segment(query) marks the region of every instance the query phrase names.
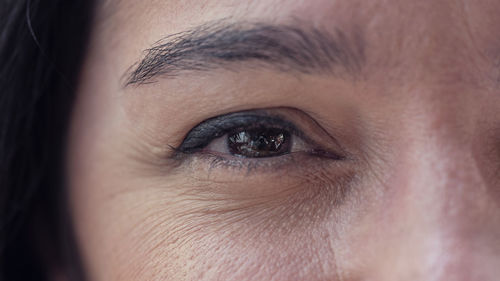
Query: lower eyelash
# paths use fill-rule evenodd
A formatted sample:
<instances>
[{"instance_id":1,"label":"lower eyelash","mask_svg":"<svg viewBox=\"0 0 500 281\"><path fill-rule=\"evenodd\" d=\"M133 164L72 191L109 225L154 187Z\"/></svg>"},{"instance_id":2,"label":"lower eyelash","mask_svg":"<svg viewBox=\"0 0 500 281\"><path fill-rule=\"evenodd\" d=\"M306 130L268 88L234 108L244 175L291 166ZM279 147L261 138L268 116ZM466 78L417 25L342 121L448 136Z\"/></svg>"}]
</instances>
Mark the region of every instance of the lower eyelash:
<instances>
[{"instance_id":1,"label":"lower eyelash","mask_svg":"<svg viewBox=\"0 0 500 281\"><path fill-rule=\"evenodd\" d=\"M210 163L210 169L219 168L223 168L237 170L241 170L245 169L247 174L258 171L269 171L278 168L275 166L282 164L286 164L287 160L285 159L271 159L271 158L263 160L263 159L242 158L233 156L229 157L220 156L212 154L213 158ZM278 158L284 158L282 156Z\"/></svg>"},{"instance_id":2,"label":"lower eyelash","mask_svg":"<svg viewBox=\"0 0 500 281\"><path fill-rule=\"evenodd\" d=\"M277 157L261 158L247 158L230 155L225 155L202 151L193 155L192 153L188 158L180 159L188 165L203 165L198 162L209 163L205 166L210 172L214 169L225 169L233 171L243 171L247 175L255 173L295 172L299 170L302 172L309 170L313 171L317 169L318 165L322 167L330 165L334 163L338 164L345 159L327 154L315 154L307 152L294 152Z\"/></svg>"}]
</instances>

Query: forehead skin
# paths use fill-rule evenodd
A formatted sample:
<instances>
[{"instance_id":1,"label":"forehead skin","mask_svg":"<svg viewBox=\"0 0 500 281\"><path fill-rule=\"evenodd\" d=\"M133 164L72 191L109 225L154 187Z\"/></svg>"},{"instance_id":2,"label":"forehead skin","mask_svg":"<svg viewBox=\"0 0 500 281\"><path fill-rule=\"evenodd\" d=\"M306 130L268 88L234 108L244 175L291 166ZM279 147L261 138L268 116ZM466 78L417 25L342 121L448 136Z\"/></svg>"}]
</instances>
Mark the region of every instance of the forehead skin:
<instances>
[{"instance_id":1,"label":"forehead skin","mask_svg":"<svg viewBox=\"0 0 500 281\"><path fill-rule=\"evenodd\" d=\"M369 1L333 1L329 0L303 1L253 1L246 3L239 1L145 1L137 2L124 0L110 3L101 15L106 18L103 26L110 35L106 40L116 40L114 44L127 44L119 49L130 53L130 58L135 58L144 50L164 36L187 30L202 24L216 20L227 19L231 21L261 21L271 23L287 23L297 19L329 30L340 29L346 33L361 32L365 39L367 55L372 76L377 72L391 70L399 78L422 79L414 76L426 73L435 78L434 72L442 72L443 68L447 68L449 79L473 80L474 72L471 67L489 65L484 63L498 61L500 39L494 35L500 23L500 19L495 16L500 8L498 1L491 0L475 2L465 1ZM458 68L465 72L466 64L471 73L458 74L450 68ZM130 44L129 38L135 38L135 44ZM125 65L134 63L129 61ZM403 77L400 72L405 72Z\"/></svg>"},{"instance_id":2,"label":"forehead skin","mask_svg":"<svg viewBox=\"0 0 500 281\"><path fill-rule=\"evenodd\" d=\"M108 0L99 6L76 104L70 136L69 167L71 194L76 231L91 280L494 280L498 275L500 226L493 222L500 220L497 170L499 165L498 139L500 124L500 35L500 1L408 0L362 0L232 1ZM225 224L224 220L191 212L202 205L186 206L183 191L193 182L170 174L155 157L163 143L177 142L193 126L207 118L232 111L275 106L295 107L308 112L327 128L339 126L351 145L367 153L366 175L362 175L356 198L338 210L331 210L317 223L302 223L247 229L244 224ZM166 79L136 87L124 87L124 78L144 55L144 51L166 36L218 20L260 22L272 24L305 24L327 30L341 30L348 35L361 34L366 59L358 79L348 80L333 77L297 77L265 71L218 72ZM304 212L304 217L318 213L327 203L320 202Z\"/></svg>"}]
</instances>

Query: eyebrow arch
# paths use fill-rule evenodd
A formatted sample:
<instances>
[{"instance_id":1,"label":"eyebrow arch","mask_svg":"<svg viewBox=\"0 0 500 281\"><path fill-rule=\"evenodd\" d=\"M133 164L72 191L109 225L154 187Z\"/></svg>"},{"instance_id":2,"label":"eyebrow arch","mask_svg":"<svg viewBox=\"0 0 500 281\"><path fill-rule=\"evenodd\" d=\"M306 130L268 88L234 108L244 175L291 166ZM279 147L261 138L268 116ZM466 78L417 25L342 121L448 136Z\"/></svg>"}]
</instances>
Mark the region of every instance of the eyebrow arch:
<instances>
[{"instance_id":1,"label":"eyebrow arch","mask_svg":"<svg viewBox=\"0 0 500 281\"><path fill-rule=\"evenodd\" d=\"M125 86L154 83L159 76L173 78L186 71L197 72L223 68L235 70L234 66L246 61L245 67L255 66L271 68L278 71L308 74L325 73L332 73L339 69L343 72L353 75L360 72L364 61L364 42L359 32L353 32L350 37L336 28L333 32L311 27L304 23L273 25L275 24L239 22L235 23L215 22L202 25L193 29L168 36L157 42L149 49L145 50L144 58L129 68L127 73Z\"/></svg>"}]
</instances>

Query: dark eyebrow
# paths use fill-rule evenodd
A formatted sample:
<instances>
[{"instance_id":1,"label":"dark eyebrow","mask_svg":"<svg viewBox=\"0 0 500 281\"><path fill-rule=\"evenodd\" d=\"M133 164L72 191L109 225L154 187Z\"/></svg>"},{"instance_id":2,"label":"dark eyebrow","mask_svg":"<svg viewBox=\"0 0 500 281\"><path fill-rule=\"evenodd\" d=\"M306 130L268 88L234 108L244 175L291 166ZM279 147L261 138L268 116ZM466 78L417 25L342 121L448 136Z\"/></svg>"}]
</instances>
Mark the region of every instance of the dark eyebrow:
<instances>
[{"instance_id":1,"label":"dark eyebrow","mask_svg":"<svg viewBox=\"0 0 500 281\"><path fill-rule=\"evenodd\" d=\"M260 23L230 23L219 22L206 24L191 30L171 35L159 41L151 48L146 50L144 58L129 69L133 70L127 73L126 85L152 83L158 76L174 77L184 71L207 71L217 68L224 68L231 69L237 62L250 62L254 65L272 68L279 71L304 73L306 74L332 72L338 69L350 74L359 72L364 62L364 43L359 32L353 32L350 37L339 30L327 31L312 27L305 24L276 25Z\"/></svg>"}]
</instances>

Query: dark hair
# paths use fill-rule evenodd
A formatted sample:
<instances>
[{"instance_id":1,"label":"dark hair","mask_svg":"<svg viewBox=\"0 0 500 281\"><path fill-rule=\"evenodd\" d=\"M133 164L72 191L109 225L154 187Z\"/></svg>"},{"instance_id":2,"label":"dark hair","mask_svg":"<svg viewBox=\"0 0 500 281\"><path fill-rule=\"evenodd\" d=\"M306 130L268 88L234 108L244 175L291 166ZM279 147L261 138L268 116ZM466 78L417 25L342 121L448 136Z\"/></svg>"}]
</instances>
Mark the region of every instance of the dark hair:
<instances>
[{"instance_id":1,"label":"dark hair","mask_svg":"<svg viewBox=\"0 0 500 281\"><path fill-rule=\"evenodd\" d=\"M0 280L48 280L55 269L63 269L71 280L83 279L71 234L71 225L65 203L63 158L66 134L79 71L84 53L93 10L93 0L0 0Z\"/></svg>"}]
</instances>

